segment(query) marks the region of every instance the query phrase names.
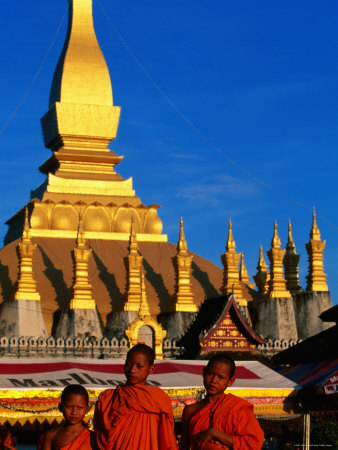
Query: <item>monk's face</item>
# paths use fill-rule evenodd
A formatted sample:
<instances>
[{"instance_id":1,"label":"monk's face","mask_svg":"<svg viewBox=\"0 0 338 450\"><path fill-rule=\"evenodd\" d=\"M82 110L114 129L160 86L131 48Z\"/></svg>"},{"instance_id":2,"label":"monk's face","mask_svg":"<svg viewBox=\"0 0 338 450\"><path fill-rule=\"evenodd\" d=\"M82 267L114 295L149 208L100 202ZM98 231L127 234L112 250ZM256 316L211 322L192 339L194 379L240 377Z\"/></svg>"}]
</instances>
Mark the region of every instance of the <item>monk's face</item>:
<instances>
[{"instance_id":1,"label":"monk's face","mask_svg":"<svg viewBox=\"0 0 338 450\"><path fill-rule=\"evenodd\" d=\"M220 396L226 389L228 387L232 385L234 381L234 377L230 378L230 366L222 362L215 360L210 366L205 368L204 373L204 385L208 396Z\"/></svg>"},{"instance_id":2,"label":"monk's face","mask_svg":"<svg viewBox=\"0 0 338 450\"><path fill-rule=\"evenodd\" d=\"M141 384L145 385L148 375L154 371L154 365L151 365L147 357L144 353L138 352L132 352L126 360L124 368L124 372L127 379L127 384L130 385Z\"/></svg>"},{"instance_id":3,"label":"monk's face","mask_svg":"<svg viewBox=\"0 0 338 450\"><path fill-rule=\"evenodd\" d=\"M63 414L67 422L71 425L75 425L82 422L85 416L88 411L88 406L87 399L83 395L79 394L69 394L62 403L60 403L59 409Z\"/></svg>"}]
</instances>

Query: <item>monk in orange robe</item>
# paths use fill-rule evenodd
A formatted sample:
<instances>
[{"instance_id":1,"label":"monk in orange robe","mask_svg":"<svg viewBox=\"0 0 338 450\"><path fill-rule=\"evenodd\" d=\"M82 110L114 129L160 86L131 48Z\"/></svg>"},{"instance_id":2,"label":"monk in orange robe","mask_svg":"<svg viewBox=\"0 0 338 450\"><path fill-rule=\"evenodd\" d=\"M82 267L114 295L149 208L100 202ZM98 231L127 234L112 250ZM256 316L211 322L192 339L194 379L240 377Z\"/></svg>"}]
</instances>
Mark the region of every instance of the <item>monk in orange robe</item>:
<instances>
[{"instance_id":1,"label":"monk in orange robe","mask_svg":"<svg viewBox=\"0 0 338 450\"><path fill-rule=\"evenodd\" d=\"M146 385L146 380L149 374L154 372L154 353L153 349L143 344L138 344L128 351L124 369L127 380L125 385L118 386L115 390L109 389L101 393L97 402L94 415L94 428L99 449L112 450L174 450L178 448L174 432L174 423L171 403L169 397L158 387Z\"/></svg>"},{"instance_id":2,"label":"monk in orange robe","mask_svg":"<svg viewBox=\"0 0 338 450\"><path fill-rule=\"evenodd\" d=\"M96 449L95 437L93 432L90 432L83 422L84 417L88 411L89 405L89 398L86 389L80 385L68 385L63 391L61 395L61 401L59 405L59 409L63 414L65 421L61 426L50 430L44 435L41 438L38 445L38 450L87 450Z\"/></svg>"},{"instance_id":3,"label":"monk in orange robe","mask_svg":"<svg viewBox=\"0 0 338 450\"><path fill-rule=\"evenodd\" d=\"M204 370L203 377L206 394L205 399L194 404L185 407L182 418L182 435L180 443L180 450L195 450L203 448L204 450L221 449L248 450L258 450L262 448L264 437L263 431L253 413L253 405L245 400L230 394L223 393L227 387L232 385L234 381L235 365L234 361L227 354L218 354L211 358Z\"/></svg>"}]
</instances>

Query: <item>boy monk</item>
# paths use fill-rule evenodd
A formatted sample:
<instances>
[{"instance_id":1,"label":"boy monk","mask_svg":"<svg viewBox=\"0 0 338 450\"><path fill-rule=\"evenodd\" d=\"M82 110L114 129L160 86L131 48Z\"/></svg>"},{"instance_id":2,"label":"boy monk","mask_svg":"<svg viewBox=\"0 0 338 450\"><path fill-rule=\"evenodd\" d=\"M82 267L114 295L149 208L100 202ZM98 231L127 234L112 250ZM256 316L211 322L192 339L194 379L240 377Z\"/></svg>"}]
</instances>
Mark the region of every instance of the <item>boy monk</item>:
<instances>
[{"instance_id":1,"label":"boy monk","mask_svg":"<svg viewBox=\"0 0 338 450\"><path fill-rule=\"evenodd\" d=\"M262 448L264 435L253 413L253 404L231 394L223 394L227 387L232 385L234 381L235 365L234 360L225 354L217 354L210 359L203 372L203 379L206 392L206 398L194 404L185 407L182 418L182 436L179 450L200 449L208 450L226 448L237 450L257 450Z\"/></svg>"},{"instance_id":2,"label":"boy monk","mask_svg":"<svg viewBox=\"0 0 338 450\"><path fill-rule=\"evenodd\" d=\"M65 420L63 424L56 428L49 430L46 434L42 436L38 445L38 450L75 450L79 449L84 450L96 449L95 438L94 433L89 431L83 422L83 420L89 408L89 397L85 388L80 385L68 385L63 391L61 395L61 401L59 405L59 409L63 414Z\"/></svg>"},{"instance_id":3,"label":"boy monk","mask_svg":"<svg viewBox=\"0 0 338 450\"><path fill-rule=\"evenodd\" d=\"M109 389L100 394L94 414L94 426L98 447L107 450L173 450L178 449L174 432L174 426L172 408L169 397L158 387L145 385L148 375L154 372L154 350L145 344L138 344L129 350L124 367L124 372L127 380L126 384L118 386L115 390Z\"/></svg>"}]
</instances>

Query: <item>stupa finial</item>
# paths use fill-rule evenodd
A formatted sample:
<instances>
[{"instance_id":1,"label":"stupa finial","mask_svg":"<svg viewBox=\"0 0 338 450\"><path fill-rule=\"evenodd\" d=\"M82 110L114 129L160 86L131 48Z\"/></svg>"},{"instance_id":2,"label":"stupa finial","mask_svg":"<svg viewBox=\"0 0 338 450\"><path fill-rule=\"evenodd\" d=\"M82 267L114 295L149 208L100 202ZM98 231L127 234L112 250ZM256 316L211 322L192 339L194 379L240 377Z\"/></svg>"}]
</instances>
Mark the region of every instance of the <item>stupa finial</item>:
<instances>
[{"instance_id":1,"label":"stupa finial","mask_svg":"<svg viewBox=\"0 0 338 450\"><path fill-rule=\"evenodd\" d=\"M229 220L228 229L228 236L227 240L226 249L228 251L234 250L236 249L236 245L233 236L232 227L232 223L230 218Z\"/></svg>"},{"instance_id":2,"label":"stupa finial","mask_svg":"<svg viewBox=\"0 0 338 450\"><path fill-rule=\"evenodd\" d=\"M259 253L259 258L258 263L257 270L262 271L267 271L267 265L264 258L263 248L262 244L260 244Z\"/></svg>"},{"instance_id":3,"label":"stupa finial","mask_svg":"<svg viewBox=\"0 0 338 450\"><path fill-rule=\"evenodd\" d=\"M287 242L285 255L283 260L287 290L293 293L298 292L301 288L299 284L299 270L298 268L300 256L296 254L296 248L295 244L293 240L292 232L292 228L290 219L289 218L288 233L288 242Z\"/></svg>"},{"instance_id":4,"label":"stupa finial","mask_svg":"<svg viewBox=\"0 0 338 450\"><path fill-rule=\"evenodd\" d=\"M27 241L31 242L31 235L29 221L28 209L27 207L25 208L25 212L24 225L22 235L22 242L26 243Z\"/></svg>"},{"instance_id":5,"label":"stupa finial","mask_svg":"<svg viewBox=\"0 0 338 450\"><path fill-rule=\"evenodd\" d=\"M289 218L288 231L288 239L286 247L286 254L296 254L296 246L295 246L292 234L292 228L291 221Z\"/></svg>"},{"instance_id":6,"label":"stupa finial","mask_svg":"<svg viewBox=\"0 0 338 450\"><path fill-rule=\"evenodd\" d=\"M306 245L306 249L308 254L309 262L309 271L306 277L307 281L306 291L313 291L324 292L328 291L328 287L326 281L326 275L324 272L323 254L326 242L325 240L321 242L321 237L319 229L317 223L315 210L313 210L313 215L312 226L310 234L310 241Z\"/></svg>"},{"instance_id":7,"label":"stupa finial","mask_svg":"<svg viewBox=\"0 0 338 450\"><path fill-rule=\"evenodd\" d=\"M317 223L316 216L315 207L313 207L313 214L312 227L310 233L310 238L316 240L320 241L321 237L319 229Z\"/></svg>"},{"instance_id":8,"label":"stupa finial","mask_svg":"<svg viewBox=\"0 0 338 450\"><path fill-rule=\"evenodd\" d=\"M278 234L278 229L277 220L275 220L274 225L274 232L273 237L271 242L271 246L272 248L277 249L281 247L281 241Z\"/></svg>"},{"instance_id":9,"label":"stupa finial","mask_svg":"<svg viewBox=\"0 0 338 450\"><path fill-rule=\"evenodd\" d=\"M244 255L243 251L240 255L240 270L239 275L240 281L252 288L254 288L254 287L253 283L250 282L250 278L247 271L244 259Z\"/></svg>"},{"instance_id":10,"label":"stupa finial","mask_svg":"<svg viewBox=\"0 0 338 450\"><path fill-rule=\"evenodd\" d=\"M266 295L266 294L268 290L268 283L270 278L270 274L268 272L268 268L264 258L263 247L261 243L260 245L259 252L259 256L256 275L252 276L258 289L258 292L262 295Z\"/></svg>"},{"instance_id":11,"label":"stupa finial","mask_svg":"<svg viewBox=\"0 0 338 450\"><path fill-rule=\"evenodd\" d=\"M177 247L177 249L180 253L185 252L187 252L187 243L185 238L184 229L183 219L181 216L180 221L180 228L179 239Z\"/></svg>"}]
</instances>

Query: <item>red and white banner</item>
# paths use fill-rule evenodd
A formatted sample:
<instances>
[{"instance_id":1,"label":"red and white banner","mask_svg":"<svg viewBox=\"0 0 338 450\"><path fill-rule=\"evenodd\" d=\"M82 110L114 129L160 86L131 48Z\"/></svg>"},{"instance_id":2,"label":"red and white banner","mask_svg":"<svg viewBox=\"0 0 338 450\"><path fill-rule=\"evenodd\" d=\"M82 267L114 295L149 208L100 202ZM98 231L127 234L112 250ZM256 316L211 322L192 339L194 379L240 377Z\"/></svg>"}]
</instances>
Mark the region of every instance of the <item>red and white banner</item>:
<instances>
[{"instance_id":1,"label":"red and white banner","mask_svg":"<svg viewBox=\"0 0 338 450\"><path fill-rule=\"evenodd\" d=\"M70 384L80 384L89 389L104 389L124 383L126 379L123 372L124 360L82 360L31 359L0 359L0 389L4 390L11 389L19 390L46 389L61 389ZM199 388L203 386L202 373L207 361L173 360L164 360L155 362L155 373L148 378L149 383L167 389L174 388ZM239 361L237 365L235 376L236 380L233 386L234 389L295 389L298 385L257 361Z\"/></svg>"}]
</instances>

